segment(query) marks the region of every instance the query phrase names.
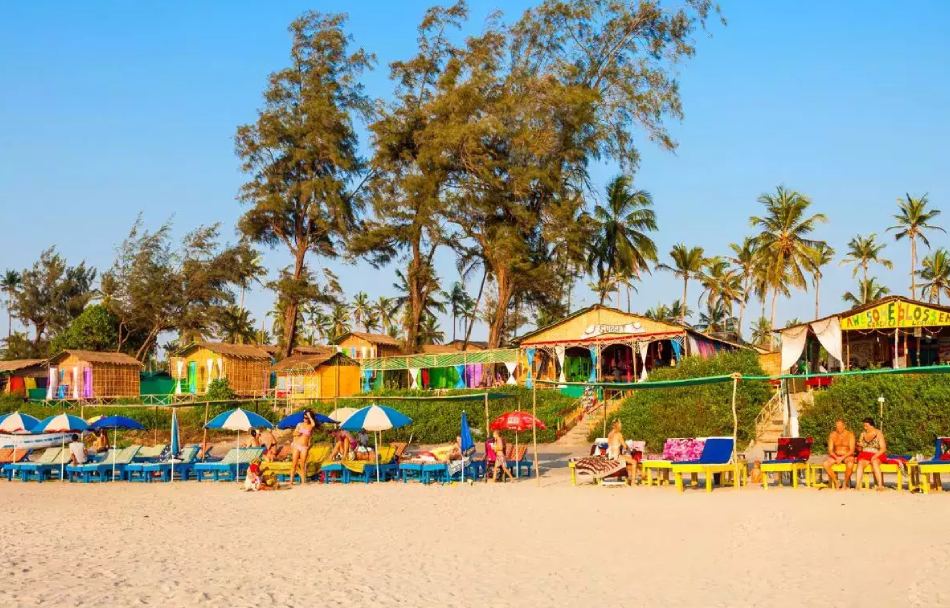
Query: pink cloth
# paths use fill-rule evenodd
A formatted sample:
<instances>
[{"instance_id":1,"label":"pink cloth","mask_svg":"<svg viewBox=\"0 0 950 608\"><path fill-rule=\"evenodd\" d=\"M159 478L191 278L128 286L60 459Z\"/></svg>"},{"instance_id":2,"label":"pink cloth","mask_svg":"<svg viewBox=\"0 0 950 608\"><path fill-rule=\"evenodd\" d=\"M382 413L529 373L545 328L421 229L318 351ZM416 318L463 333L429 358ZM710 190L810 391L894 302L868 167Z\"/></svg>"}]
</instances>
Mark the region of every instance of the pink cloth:
<instances>
[{"instance_id":1,"label":"pink cloth","mask_svg":"<svg viewBox=\"0 0 950 608\"><path fill-rule=\"evenodd\" d=\"M697 460L701 457L705 441L693 438L672 438L665 441L663 453L663 459L678 462Z\"/></svg>"}]
</instances>

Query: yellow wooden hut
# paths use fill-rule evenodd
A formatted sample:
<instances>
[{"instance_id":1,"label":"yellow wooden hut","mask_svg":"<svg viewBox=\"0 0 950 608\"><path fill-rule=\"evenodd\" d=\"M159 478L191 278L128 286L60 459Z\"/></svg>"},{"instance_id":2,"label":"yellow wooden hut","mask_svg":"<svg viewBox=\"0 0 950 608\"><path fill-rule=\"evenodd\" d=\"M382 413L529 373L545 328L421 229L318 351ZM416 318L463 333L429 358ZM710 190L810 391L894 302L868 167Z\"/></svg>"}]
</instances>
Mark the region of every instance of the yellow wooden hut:
<instances>
[{"instance_id":1,"label":"yellow wooden hut","mask_svg":"<svg viewBox=\"0 0 950 608\"><path fill-rule=\"evenodd\" d=\"M170 373L177 383L176 393L202 394L206 393L211 382L217 379L227 379L230 389L239 396L254 397L266 395L270 387L270 366L273 358L265 349L256 345L231 344L210 342L197 342L181 349L176 356L169 359Z\"/></svg>"},{"instance_id":2,"label":"yellow wooden hut","mask_svg":"<svg viewBox=\"0 0 950 608\"><path fill-rule=\"evenodd\" d=\"M143 365L134 358L124 353L77 350L66 350L48 360L49 370L48 398L80 399L124 397L138 397L140 393L140 373Z\"/></svg>"},{"instance_id":3,"label":"yellow wooden hut","mask_svg":"<svg viewBox=\"0 0 950 608\"><path fill-rule=\"evenodd\" d=\"M401 342L397 339L385 334L377 334L361 332L347 332L335 340L336 345L341 347L343 353L356 360L401 355Z\"/></svg>"},{"instance_id":4,"label":"yellow wooden hut","mask_svg":"<svg viewBox=\"0 0 950 608\"><path fill-rule=\"evenodd\" d=\"M276 363L270 368L276 375L276 389L278 398L297 399L307 399L341 397L357 394L360 390L360 368L358 362L343 354L334 351L311 354L295 354Z\"/></svg>"}]
</instances>

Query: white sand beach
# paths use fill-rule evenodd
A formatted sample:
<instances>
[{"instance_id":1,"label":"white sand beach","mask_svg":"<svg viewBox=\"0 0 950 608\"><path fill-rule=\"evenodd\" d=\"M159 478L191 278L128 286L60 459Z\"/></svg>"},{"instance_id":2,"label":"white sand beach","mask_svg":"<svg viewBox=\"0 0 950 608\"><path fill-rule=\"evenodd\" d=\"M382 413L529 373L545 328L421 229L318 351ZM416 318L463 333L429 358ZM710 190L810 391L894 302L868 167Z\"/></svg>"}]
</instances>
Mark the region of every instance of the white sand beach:
<instances>
[{"instance_id":1,"label":"white sand beach","mask_svg":"<svg viewBox=\"0 0 950 608\"><path fill-rule=\"evenodd\" d=\"M572 487L562 468L537 482L436 486L397 483L341 486L312 485L281 492L245 494L229 483L127 484L0 483L0 499L4 506L0 606L551 606L656 605L669 606L892 605L933 606L950 604L950 588L944 578L950 558L948 496L888 493L749 488L677 493L673 488Z\"/></svg>"}]
</instances>

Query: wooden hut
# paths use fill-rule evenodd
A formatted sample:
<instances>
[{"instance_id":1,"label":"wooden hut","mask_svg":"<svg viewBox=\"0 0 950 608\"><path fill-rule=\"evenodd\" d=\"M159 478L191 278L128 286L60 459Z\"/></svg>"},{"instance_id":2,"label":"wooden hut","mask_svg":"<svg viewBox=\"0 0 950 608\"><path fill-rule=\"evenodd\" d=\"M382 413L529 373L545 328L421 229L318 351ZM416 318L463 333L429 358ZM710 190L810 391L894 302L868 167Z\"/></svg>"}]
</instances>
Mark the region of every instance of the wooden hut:
<instances>
[{"instance_id":1,"label":"wooden hut","mask_svg":"<svg viewBox=\"0 0 950 608\"><path fill-rule=\"evenodd\" d=\"M0 361L0 392L27 398L32 391L45 389L48 375L45 359L20 359L14 360Z\"/></svg>"},{"instance_id":2,"label":"wooden hut","mask_svg":"<svg viewBox=\"0 0 950 608\"><path fill-rule=\"evenodd\" d=\"M226 378L230 389L238 395L247 397L264 396L270 388L270 367L272 360L271 354L260 346L206 342L196 342L179 350L176 357L170 357L170 374L178 384L176 391L181 393L202 394L207 391L212 380Z\"/></svg>"},{"instance_id":3,"label":"wooden hut","mask_svg":"<svg viewBox=\"0 0 950 608\"><path fill-rule=\"evenodd\" d=\"M360 390L360 368L358 362L343 354L334 351L315 354L295 354L276 363L270 368L277 375L277 394L278 398L305 399L339 397L357 394Z\"/></svg>"},{"instance_id":4,"label":"wooden hut","mask_svg":"<svg viewBox=\"0 0 950 608\"><path fill-rule=\"evenodd\" d=\"M394 356L401 354L401 342L397 339L385 334L376 334L360 332L349 332L339 337L335 342L341 348L343 353L354 359L369 359L381 357Z\"/></svg>"},{"instance_id":5,"label":"wooden hut","mask_svg":"<svg viewBox=\"0 0 950 608\"><path fill-rule=\"evenodd\" d=\"M77 399L125 397L138 397L140 393L140 373L143 366L138 360L124 353L77 350L66 350L49 359L49 378L52 385L48 387L48 398Z\"/></svg>"}]
</instances>

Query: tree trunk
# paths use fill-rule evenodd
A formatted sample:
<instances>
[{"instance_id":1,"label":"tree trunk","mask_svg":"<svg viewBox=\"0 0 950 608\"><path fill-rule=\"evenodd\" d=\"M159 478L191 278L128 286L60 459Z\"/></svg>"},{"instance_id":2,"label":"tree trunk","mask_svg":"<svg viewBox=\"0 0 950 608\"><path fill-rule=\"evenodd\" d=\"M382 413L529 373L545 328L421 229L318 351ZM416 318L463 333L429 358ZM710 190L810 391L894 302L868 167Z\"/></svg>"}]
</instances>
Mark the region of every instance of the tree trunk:
<instances>
[{"instance_id":1,"label":"tree trunk","mask_svg":"<svg viewBox=\"0 0 950 608\"><path fill-rule=\"evenodd\" d=\"M815 293L815 319L820 318L820 280L816 278L814 283Z\"/></svg>"},{"instance_id":2,"label":"tree trunk","mask_svg":"<svg viewBox=\"0 0 950 608\"><path fill-rule=\"evenodd\" d=\"M506 268L498 268L495 272L495 278L498 290L497 305L496 313L492 322L489 328L488 348L492 349L500 346L503 335L504 324L506 320L508 305L512 296L512 291L511 278Z\"/></svg>"},{"instance_id":3,"label":"tree trunk","mask_svg":"<svg viewBox=\"0 0 950 608\"><path fill-rule=\"evenodd\" d=\"M773 290L771 306L770 325L770 345L773 349L775 344L774 342L775 336L774 332L775 326L776 309L777 297L778 293L777 288Z\"/></svg>"},{"instance_id":4,"label":"tree trunk","mask_svg":"<svg viewBox=\"0 0 950 608\"><path fill-rule=\"evenodd\" d=\"M686 304L688 291L688 275L684 274L683 285L683 294L681 302L681 314L680 321L681 325L685 325L687 306Z\"/></svg>"},{"instance_id":5,"label":"tree trunk","mask_svg":"<svg viewBox=\"0 0 950 608\"><path fill-rule=\"evenodd\" d=\"M912 235L910 236L911 252L911 299L916 299L916 278L915 274L917 258L916 253L916 237Z\"/></svg>"},{"instance_id":6,"label":"tree trunk","mask_svg":"<svg viewBox=\"0 0 950 608\"><path fill-rule=\"evenodd\" d=\"M423 303L423 296L421 287L423 266L421 247L417 241L412 243L412 256L406 278L409 291L409 314L407 318L406 335L406 342L403 349L406 354L411 354L415 350L422 313Z\"/></svg>"},{"instance_id":7,"label":"tree trunk","mask_svg":"<svg viewBox=\"0 0 950 608\"><path fill-rule=\"evenodd\" d=\"M463 343L462 350L464 351L467 347L477 314L478 307L482 296L488 273L487 267L485 267L480 285L472 311L472 315L469 317Z\"/></svg>"},{"instance_id":8,"label":"tree trunk","mask_svg":"<svg viewBox=\"0 0 950 608\"><path fill-rule=\"evenodd\" d=\"M627 293L628 304L627 308L627 312L630 313L632 312L632 290L630 286L628 285L626 289Z\"/></svg>"},{"instance_id":9,"label":"tree trunk","mask_svg":"<svg viewBox=\"0 0 950 608\"><path fill-rule=\"evenodd\" d=\"M284 358L291 355L297 339L297 319L299 312L299 303L294 296L287 299L287 305L284 311L284 341L282 347ZM303 275L305 268L305 258L307 249L303 246L299 246L294 255L295 260L293 277L294 281L299 281Z\"/></svg>"}]
</instances>

